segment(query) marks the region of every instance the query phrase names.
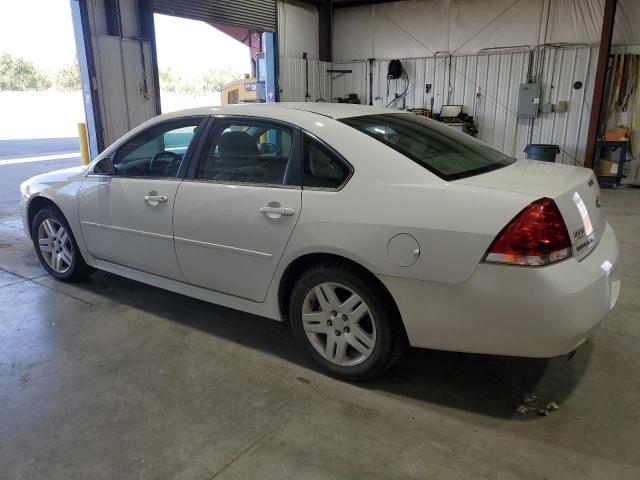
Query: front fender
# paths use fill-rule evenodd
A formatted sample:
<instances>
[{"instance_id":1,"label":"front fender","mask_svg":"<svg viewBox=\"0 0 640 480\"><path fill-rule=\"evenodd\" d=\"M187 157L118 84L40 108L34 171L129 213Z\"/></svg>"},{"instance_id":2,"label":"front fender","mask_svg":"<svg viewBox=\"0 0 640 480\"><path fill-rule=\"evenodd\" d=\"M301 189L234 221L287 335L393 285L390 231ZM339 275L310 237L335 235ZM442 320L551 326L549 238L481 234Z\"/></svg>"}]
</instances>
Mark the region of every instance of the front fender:
<instances>
[{"instance_id":1,"label":"front fender","mask_svg":"<svg viewBox=\"0 0 640 480\"><path fill-rule=\"evenodd\" d=\"M80 226L78 212L78 194L83 178L81 169L70 169L65 171L55 172L35 177L23 183L20 188L22 196L21 209L24 229L28 236L31 237L31 222L36 212L34 208L49 202L56 206L63 214L70 227L85 261L92 259L88 254L87 249ZM80 172L76 175L59 175L63 172L68 173ZM91 265L94 262L88 261Z\"/></svg>"}]
</instances>

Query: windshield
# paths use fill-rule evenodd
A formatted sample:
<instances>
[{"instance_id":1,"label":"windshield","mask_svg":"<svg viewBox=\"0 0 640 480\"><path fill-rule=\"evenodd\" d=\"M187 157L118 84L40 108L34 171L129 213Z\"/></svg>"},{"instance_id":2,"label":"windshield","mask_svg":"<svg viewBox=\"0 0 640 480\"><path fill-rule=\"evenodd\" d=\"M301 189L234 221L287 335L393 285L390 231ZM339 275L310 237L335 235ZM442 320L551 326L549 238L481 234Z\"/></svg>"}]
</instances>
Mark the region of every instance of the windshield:
<instances>
[{"instance_id":1,"label":"windshield","mask_svg":"<svg viewBox=\"0 0 640 480\"><path fill-rule=\"evenodd\" d=\"M340 121L372 137L399 152L445 180L454 180L468 177L500 168L512 164L515 160L470 136L438 122L415 115L407 114L391 113L344 118Z\"/></svg>"}]
</instances>

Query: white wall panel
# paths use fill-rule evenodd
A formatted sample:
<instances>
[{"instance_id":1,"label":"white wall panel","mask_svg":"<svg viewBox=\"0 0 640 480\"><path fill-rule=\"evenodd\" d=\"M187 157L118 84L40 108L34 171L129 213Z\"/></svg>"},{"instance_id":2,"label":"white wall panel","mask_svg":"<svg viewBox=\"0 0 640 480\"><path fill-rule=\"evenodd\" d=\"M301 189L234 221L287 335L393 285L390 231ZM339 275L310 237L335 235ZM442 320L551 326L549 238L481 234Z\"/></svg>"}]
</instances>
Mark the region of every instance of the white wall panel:
<instances>
[{"instance_id":1,"label":"white wall panel","mask_svg":"<svg viewBox=\"0 0 640 480\"><path fill-rule=\"evenodd\" d=\"M289 58L302 58L303 52L307 52L309 59L316 60L319 58L318 29L319 29L317 9L314 6L289 0L289 1L278 1L278 29L279 53L280 57Z\"/></svg>"},{"instance_id":2,"label":"white wall panel","mask_svg":"<svg viewBox=\"0 0 640 480\"><path fill-rule=\"evenodd\" d=\"M544 10L545 3L552 0L527 0L516 1L510 0L490 0L476 1L454 0L446 2L449 6L449 10L447 18L449 27L448 32L449 41L447 47L448 51L459 54L475 54L481 49L493 47L504 47L518 45L537 45L540 33L539 28L541 15ZM415 21L420 21L418 16Z\"/></svg>"},{"instance_id":3,"label":"white wall panel","mask_svg":"<svg viewBox=\"0 0 640 480\"><path fill-rule=\"evenodd\" d=\"M369 6L371 18L370 23L372 31L371 35L372 57L389 59L401 56L405 58L431 56L438 52L449 51L449 1L432 1L410 0L405 2L393 2ZM340 16L340 9L333 15ZM359 41L356 37L352 40Z\"/></svg>"},{"instance_id":4,"label":"white wall panel","mask_svg":"<svg viewBox=\"0 0 640 480\"><path fill-rule=\"evenodd\" d=\"M121 56L119 37L103 36L94 37L94 55L98 88L102 102L101 111L103 130L106 146L111 143L129 130L129 125L127 103L127 96L123 94L123 85L124 71Z\"/></svg>"},{"instance_id":5,"label":"white wall panel","mask_svg":"<svg viewBox=\"0 0 640 480\"><path fill-rule=\"evenodd\" d=\"M123 60L125 71L125 85L129 102L129 121L131 129L156 115L155 108L155 102L153 94L152 61L151 42L126 39L122 39L122 48ZM147 94L144 93L145 75L146 75Z\"/></svg>"},{"instance_id":6,"label":"white wall panel","mask_svg":"<svg viewBox=\"0 0 640 480\"><path fill-rule=\"evenodd\" d=\"M544 86L542 103L547 102L555 104L560 101L569 101L568 111L564 113L542 113L533 121L533 126L530 130L531 143L545 143L556 144L561 147L561 154L559 159L562 163L583 165L584 161L587 128L589 119L593 82L595 56L597 52L595 47L556 49L547 50L545 58L545 68L542 82ZM580 90L573 89L573 83L578 80L582 81L584 85Z\"/></svg>"},{"instance_id":7,"label":"white wall panel","mask_svg":"<svg viewBox=\"0 0 640 480\"><path fill-rule=\"evenodd\" d=\"M333 73L329 78L329 86L330 98L335 101L336 98L345 96L350 93L355 93L359 96L361 103L366 104L368 100L366 93L368 90L368 62L360 61L358 62L333 62L330 69L343 70L352 70L352 73L347 73L341 74Z\"/></svg>"},{"instance_id":8,"label":"white wall panel","mask_svg":"<svg viewBox=\"0 0 640 480\"><path fill-rule=\"evenodd\" d=\"M434 56L438 52L450 52L457 55L472 55L485 48L525 45L532 46L542 43L564 43L577 44L594 43L599 41L604 0L407 0L402 1L339 9L334 12L333 60L343 61L372 58L384 59ZM619 44L640 44L640 0L619 0L613 42Z\"/></svg>"},{"instance_id":9,"label":"white wall panel","mask_svg":"<svg viewBox=\"0 0 640 480\"><path fill-rule=\"evenodd\" d=\"M155 109L152 72L151 42L142 41L145 64L143 69L140 47L140 41L110 36L95 36L94 41L94 57L96 65L96 76L102 101L101 111L105 142L107 146L128 131L156 114ZM148 95L144 96L144 77L146 73Z\"/></svg>"},{"instance_id":10,"label":"white wall panel","mask_svg":"<svg viewBox=\"0 0 640 480\"><path fill-rule=\"evenodd\" d=\"M547 41L551 43L592 43L599 42L604 8L604 0L552 0ZM614 44L633 44L640 43L640 32L637 27L640 17L640 2L636 0L618 0L615 22L613 40Z\"/></svg>"},{"instance_id":11,"label":"white wall panel","mask_svg":"<svg viewBox=\"0 0 640 480\"><path fill-rule=\"evenodd\" d=\"M125 37L140 37L139 28L139 13L137 0L119 0L119 8L121 16L122 35Z\"/></svg>"},{"instance_id":12,"label":"white wall panel","mask_svg":"<svg viewBox=\"0 0 640 480\"><path fill-rule=\"evenodd\" d=\"M309 74L309 90L310 98L305 99L306 88L305 81L305 63L303 59L299 58L285 58L281 57L279 64L279 77L280 101L285 102L298 101L296 102L324 100L329 102L330 96L330 86L329 75L326 70L331 67L329 62L320 62L316 60L309 60L308 64Z\"/></svg>"},{"instance_id":13,"label":"white wall panel","mask_svg":"<svg viewBox=\"0 0 640 480\"><path fill-rule=\"evenodd\" d=\"M367 59L373 57L372 42L373 29L371 28L372 12L371 7L359 7L355 8L343 8L334 10L333 19L333 60L346 61L353 59Z\"/></svg>"}]
</instances>

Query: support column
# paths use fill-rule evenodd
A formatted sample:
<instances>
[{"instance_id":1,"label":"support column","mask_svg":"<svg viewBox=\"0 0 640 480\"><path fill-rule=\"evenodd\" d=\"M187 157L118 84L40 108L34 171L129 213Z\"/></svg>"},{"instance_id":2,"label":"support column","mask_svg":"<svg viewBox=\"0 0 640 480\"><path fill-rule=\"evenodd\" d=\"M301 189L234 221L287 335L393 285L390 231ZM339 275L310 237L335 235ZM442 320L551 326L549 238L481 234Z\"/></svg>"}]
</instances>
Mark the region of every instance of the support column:
<instances>
[{"instance_id":1,"label":"support column","mask_svg":"<svg viewBox=\"0 0 640 480\"><path fill-rule=\"evenodd\" d=\"M91 46L91 35L89 31L89 24L86 3L79 0L70 0L72 19L77 50L77 56L81 79L81 84L85 114L88 136L89 151L91 159L95 158L104 147L104 144L97 87L97 82Z\"/></svg>"},{"instance_id":2,"label":"support column","mask_svg":"<svg viewBox=\"0 0 640 480\"><path fill-rule=\"evenodd\" d=\"M262 38L262 44L265 55L266 77L266 102L269 103L279 101L279 93L277 77L277 69L278 55L276 49L276 34L271 32L264 32Z\"/></svg>"},{"instance_id":3,"label":"support column","mask_svg":"<svg viewBox=\"0 0 640 480\"><path fill-rule=\"evenodd\" d=\"M606 0L605 3L597 67L595 75L595 80L587 141L585 156L584 166L589 168L593 167L594 158L600 120L606 79L606 75L612 38L617 4L617 0Z\"/></svg>"},{"instance_id":4,"label":"support column","mask_svg":"<svg viewBox=\"0 0 640 480\"><path fill-rule=\"evenodd\" d=\"M332 0L325 0L317 6L318 12L319 34L318 43L319 41L319 61L332 62L332 20L333 4Z\"/></svg>"}]
</instances>

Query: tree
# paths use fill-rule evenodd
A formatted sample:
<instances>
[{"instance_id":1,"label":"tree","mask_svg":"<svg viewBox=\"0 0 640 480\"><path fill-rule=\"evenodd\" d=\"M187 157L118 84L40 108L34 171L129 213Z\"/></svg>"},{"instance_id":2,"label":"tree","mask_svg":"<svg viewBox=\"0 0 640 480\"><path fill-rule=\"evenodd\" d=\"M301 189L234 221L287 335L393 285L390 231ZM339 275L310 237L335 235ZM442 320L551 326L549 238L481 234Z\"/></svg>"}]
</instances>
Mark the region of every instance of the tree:
<instances>
[{"instance_id":1,"label":"tree","mask_svg":"<svg viewBox=\"0 0 640 480\"><path fill-rule=\"evenodd\" d=\"M29 90L43 90L48 89L51 85L51 81L45 71L37 69L32 62L19 58L14 59L11 55L5 53L0 56L0 90L24 91Z\"/></svg>"},{"instance_id":2,"label":"tree","mask_svg":"<svg viewBox=\"0 0 640 480\"><path fill-rule=\"evenodd\" d=\"M221 92L223 87L227 84L236 80L243 78L241 74L230 70L218 69L210 69L204 77L205 85L206 90L210 91Z\"/></svg>"},{"instance_id":3,"label":"tree","mask_svg":"<svg viewBox=\"0 0 640 480\"><path fill-rule=\"evenodd\" d=\"M172 68L160 68L159 73L160 89L164 92L174 92L193 95L206 93L214 91L221 92L223 87L227 84L243 77L240 73L229 70L219 69L210 69L203 77L197 78L187 79L174 75Z\"/></svg>"},{"instance_id":4,"label":"tree","mask_svg":"<svg viewBox=\"0 0 640 480\"><path fill-rule=\"evenodd\" d=\"M61 90L66 91L76 91L80 90L81 86L80 75L79 67L77 61L73 64L67 65L58 71L56 78L56 87Z\"/></svg>"},{"instance_id":5,"label":"tree","mask_svg":"<svg viewBox=\"0 0 640 480\"><path fill-rule=\"evenodd\" d=\"M173 72L171 68L159 68L159 74L160 90L167 92L176 92L177 88L177 82L174 77Z\"/></svg>"}]
</instances>

